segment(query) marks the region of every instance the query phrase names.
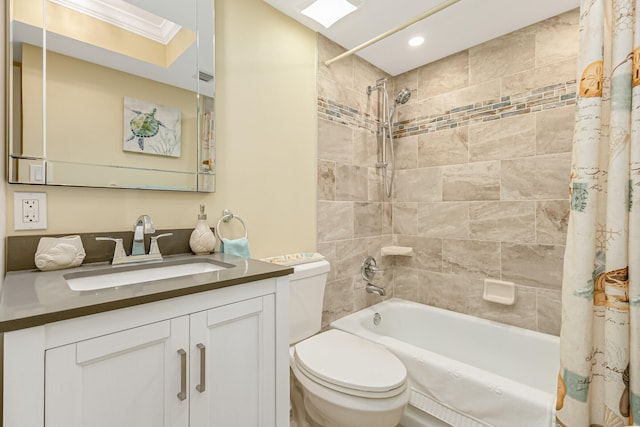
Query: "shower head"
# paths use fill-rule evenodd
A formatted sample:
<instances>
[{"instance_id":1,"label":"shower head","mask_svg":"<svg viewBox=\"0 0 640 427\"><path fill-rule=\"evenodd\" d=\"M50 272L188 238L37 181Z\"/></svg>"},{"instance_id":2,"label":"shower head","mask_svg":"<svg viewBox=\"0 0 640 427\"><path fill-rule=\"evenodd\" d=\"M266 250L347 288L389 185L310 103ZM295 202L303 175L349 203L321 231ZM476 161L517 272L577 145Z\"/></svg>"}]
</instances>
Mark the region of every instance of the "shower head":
<instances>
[{"instance_id":1,"label":"shower head","mask_svg":"<svg viewBox=\"0 0 640 427\"><path fill-rule=\"evenodd\" d=\"M390 123L396 111L398 105L404 104L408 101L411 96L411 91L407 88L403 88L405 89L400 90L397 95L395 99L395 102L389 113Z\"/></svg>"},{"instance_id":2,"label":"shower head","mask_svg":"<svg viewBox=\"0 0 640 427\"><path fill-rule=\"evenodd\" d=\"M405 89L400 90L395 100L396 105L405 104L409 100L411 96L411 91L407 88L403 88Z\"/></svg>"}]
</instances>

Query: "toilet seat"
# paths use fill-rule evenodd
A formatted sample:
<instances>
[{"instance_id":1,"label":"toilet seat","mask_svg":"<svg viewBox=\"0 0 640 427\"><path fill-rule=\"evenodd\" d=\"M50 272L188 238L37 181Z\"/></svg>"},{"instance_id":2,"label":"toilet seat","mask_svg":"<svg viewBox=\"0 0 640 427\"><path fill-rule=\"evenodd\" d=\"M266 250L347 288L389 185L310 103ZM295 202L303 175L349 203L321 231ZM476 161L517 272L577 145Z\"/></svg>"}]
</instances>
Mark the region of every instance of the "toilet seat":
<instances>
[{"instance_id":1,"label":"toilet seat","mask_svg":"<svg viewBox=\"0 0 640 427\"><path fill-rule=\"evenodd\" d=\"M369 398L389 398L400 394L407 388L407 370L400 360L387 349L382 346L351 334L338 330L333 329L307 339L295 345L293 349L292 361L299 372L310 380L323 386L350 395Z\"/></svg>"}]
</instances>

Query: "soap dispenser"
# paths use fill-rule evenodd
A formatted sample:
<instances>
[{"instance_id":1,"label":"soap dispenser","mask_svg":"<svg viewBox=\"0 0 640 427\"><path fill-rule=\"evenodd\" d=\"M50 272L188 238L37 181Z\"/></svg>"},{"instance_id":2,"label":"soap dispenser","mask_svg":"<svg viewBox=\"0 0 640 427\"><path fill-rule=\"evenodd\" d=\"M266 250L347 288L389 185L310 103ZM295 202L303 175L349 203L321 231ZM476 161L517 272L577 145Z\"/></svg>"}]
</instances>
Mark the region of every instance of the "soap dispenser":
<instances>
[{"instance_id":1,"label":"soap dispenser","mask_svg":"<svg viewBox=\"0 0 640 427\"><path fill-rule=\"evenodd\" d=\"M190 237L189 244L192 251L197 255L208 255L213 251L216 241L215 237L207 221L207 215L204 213L205 209L205 205L200 205L200 212L197 224Z\"/></svg>"}]
</instances>

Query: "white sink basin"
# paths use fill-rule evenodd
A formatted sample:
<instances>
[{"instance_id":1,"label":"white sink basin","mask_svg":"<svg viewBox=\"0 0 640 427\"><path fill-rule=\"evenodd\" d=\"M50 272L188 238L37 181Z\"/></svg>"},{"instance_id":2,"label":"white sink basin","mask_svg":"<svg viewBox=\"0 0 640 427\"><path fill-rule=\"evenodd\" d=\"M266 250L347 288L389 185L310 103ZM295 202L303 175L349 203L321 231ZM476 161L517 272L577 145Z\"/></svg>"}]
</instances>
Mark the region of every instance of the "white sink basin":
<instances>
[{"instance_id":1,"label":"white sink basin","mask_svg":"<svg viewBox=\"0 0 640 427\"><path fill-rule=\"evenodd\" d=\"M168 264L163 263L143 265L128 267L121 267L74 273L65 274L64 277L70 289L74 291L89 291L124 286L164 279L180 277L222 270L233 266L231 264L221 263L215 263L211 261L204 260L195 262Z\"/></svg>"}]
</instances>

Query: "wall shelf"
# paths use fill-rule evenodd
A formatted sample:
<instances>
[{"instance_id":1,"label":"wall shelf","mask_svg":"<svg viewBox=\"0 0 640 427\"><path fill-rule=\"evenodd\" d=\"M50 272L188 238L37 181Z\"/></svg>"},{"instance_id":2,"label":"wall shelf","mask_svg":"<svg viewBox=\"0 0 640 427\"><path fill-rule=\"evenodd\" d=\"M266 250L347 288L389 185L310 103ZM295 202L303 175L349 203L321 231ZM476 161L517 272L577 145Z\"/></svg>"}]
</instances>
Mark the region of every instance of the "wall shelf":
<instances>
[{"instance_id":1,"label":"wall shelf","mask_svg":"<svg viewBox=\"0 0 640 427\"><path fill-rule=\"evenodd\" d=\"M381 248L381 256L413 256L413 247L393 246L387 246Z\"/></svg>"}]
</instances>

